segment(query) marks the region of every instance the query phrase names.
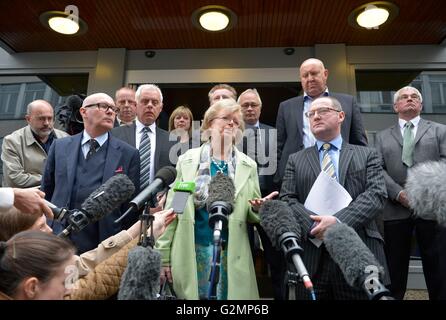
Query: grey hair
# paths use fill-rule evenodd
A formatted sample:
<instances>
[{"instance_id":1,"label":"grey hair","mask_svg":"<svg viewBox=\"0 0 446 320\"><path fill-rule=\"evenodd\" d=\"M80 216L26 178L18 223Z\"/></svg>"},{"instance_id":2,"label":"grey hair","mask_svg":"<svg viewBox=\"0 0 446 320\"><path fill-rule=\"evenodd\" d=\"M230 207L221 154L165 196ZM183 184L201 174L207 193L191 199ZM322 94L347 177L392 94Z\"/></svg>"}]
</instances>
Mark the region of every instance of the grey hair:
<instances>
[{"instance_id":1,"label":"grey hair","mask_svg":"<svg viewBox=\"0 0 446 320\"><path fill-rule=\"evenodd\" d=\"M142 84L144 85L140 85L137 90L135 96L136 101L139 101L139 98L143 90L147 90L151 91L153 90L158 92L160 96L160 102L163 103L163 96L161 90L157 85L153 84Z\"/></svg>"},{"instance_id":2,"label":"grey hair","mask_svg":"<svg viewBox=\"0 0 446 320\"><path fill-rule=\"evenodd\" d=\"M239 96L237 100L237 103L240 104L240 100L241 96L245 94L252 93L256 95L259 101L260 105L260 107L262 106L262 102L259 94L257 90L255 89L257 88L251 88L253 89L248 89L242 92Z\"/></svg>"},{"instance_id":3,"label":"grey hair","mask_svg":"<svg viewBox=\"0 0 446 320\"><path fill-rule=\"evenodd\" d=\"M422 103L422 96L420 92L417 88L410 86L406 86L402 88L395 92L393 99L394 105L397 102L400 95L401 91L409 89L413 90L418 95L420 99L420 103Z\"/></svg>"}]
</instances>

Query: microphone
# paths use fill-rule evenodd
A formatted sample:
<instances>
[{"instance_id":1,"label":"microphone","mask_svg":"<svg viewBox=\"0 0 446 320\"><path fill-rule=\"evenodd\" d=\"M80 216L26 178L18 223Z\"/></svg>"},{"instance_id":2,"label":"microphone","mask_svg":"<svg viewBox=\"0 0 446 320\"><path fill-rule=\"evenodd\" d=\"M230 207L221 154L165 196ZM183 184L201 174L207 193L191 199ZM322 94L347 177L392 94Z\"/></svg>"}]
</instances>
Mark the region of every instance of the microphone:
<instances>
[{"instance_id":1,"label":"microphone","mask_svg":"<svg viewBox=\"0 0 446 320\"><path fill-rule=\"evenodd\" d=\"M175 168L171 166L165 166L158 171L152 183L150 184L143 190L132 200L129 202L130 206L126 212L119 218L114 223L118 223L126 216L131 212L135 211L139 211L151 197L152 197L175 181L177 172Z\"/></svg>"},{"instance_id":2,"label":"microphone","mask_svg":"<svg viewBox=\"0 0 446 320\"><path fill-rule=\"evenodd\" d=\"M408 198L410 207L414 210L414 214L420 218L428 220L434 220L441 224L446 224L446 187L444 183L444 178L446 175L446 163L439 161L428 161L416 165L408 169L408 173L405 188Z\"/></svg>"},{"instance_id":3,"label":"microphone","mask_svg":"<svg viewBox=\"0 0 446 320\"><path fill-rule=\"evenodd\" d=\"M134 185L130 179L124 174L119 174L112 177L90 195L82 204L80 209L71 210L67 219L68 223L68 227L58 234L59 237L67 237L72 232L78 232L84 228L89 224L97 221L120 206L123 203L134 193L135 189Z\"/></svg>"},{"instance_id":4,"label":"microphone","mask_svg":"<svg viewBox=\"0 0 446 320\"><path fill-rule=\"evenodd\" d=\"M172 200L172 207L174 212L178 214L182 214L185 208L187 201L189 197L195 190L195 183L193 182L185 182L177 181L173 189L175 193Z\"/></svg>"},{"instance_id":5,"label":"microphone","mask_svg":"<svg viewBox=\"0 0 446 320\"><path fill-rule=\"evenodd\" d=\"M310 291L314 300L314 296L313 285L309 276L309 274L300 256L303 252L303 250L298 243L301 237L301 232L300 227L294 216L294 214L290 207L284 202L279 200L269 200L264 203L260 209L260 224L264 229L268 235L273 246L278 250L282 249L287 260L288 261L293 263L300 278L301 278L306 289Z\"/></svg>"},{"instance_id":6,"label":"microphone","mask_svg":"<svg viewBox=\"0 0 446 320\"><path fill-rule=\"evenodd\" d=\"M55 205L52 203L44 199L44 201L49 208L50 208L52 212L54 217L53 220L61 221L69 211L67 208L60 208Z\"/></svg>"},{"instance_id":7,"label":"microphone","mask_svg":"<svg viewBox=\"0 0 446 320\"><path fill-rule=\"evenodd\" d=\"M228 215L232 213L234 205L235 186L231 178L218 172L210 181L209 186L208 197L206 201L207 208L209 215L209 227L214 230L213 237L214 244L219 244L220 242L222 230L227 228L228 220Z\"/></svg>"},{"instance_id":8,"label":"microphone","mask_svg":"<svg viewBox=\"0 0 446 320\"><path fill-rule=\"evenodd\" d=\"M327 251L338 266L342 272L347 283L353 287L359 287L363 289L370 300L393 300L389 292L381 282L379 276L384 273L384 269L379 263L371 251L364 243L354 229L342 223L337 223L327 228L324 234L324 243Z\"/></svg>"},{"instance_id":9,"label":"microphone","mask_svg":"<svg viewBox=\"0 0 446 320\"><path fill-rule=\"evenodd\" d=\"M160 282L159 282L161 270L161 256L159 252L149 247L144 247L138 246L129 251L127 266L122 276L118 296L118 300L155 300L159 291Z\"/></svg>"}]
</instances>

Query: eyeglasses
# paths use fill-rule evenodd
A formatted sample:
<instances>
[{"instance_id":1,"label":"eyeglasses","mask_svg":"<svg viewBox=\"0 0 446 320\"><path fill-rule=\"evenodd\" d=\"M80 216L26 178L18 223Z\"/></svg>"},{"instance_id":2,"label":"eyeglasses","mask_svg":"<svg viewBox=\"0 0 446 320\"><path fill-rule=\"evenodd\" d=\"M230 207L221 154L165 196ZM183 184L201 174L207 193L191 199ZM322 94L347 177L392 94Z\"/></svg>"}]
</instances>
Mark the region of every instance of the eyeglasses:
<instances>
[{"instance_id":1,"label":"eyeglasses","mask_svg":"<svg viewBox=\"0 0 446 320\"><path fill-rule=\"evenodd\" d=\"M254 103L245 103L240 106L244 109L248 109L250 106L254 109L260 107L260 104Z\"/></svg>"},{"instance_id":2,"label":"eyeglasses","mask_svg":"<svg viewBox=\"0 0 446 320\"><path fill-rule=\"evenodd\" d=\"M120 109L116 107L108 104L106 103L95 103L97 104L93 104L85 106L84 107L84 108L97 107L98 109L103 111L106 112L110 109L112 109L110 110L116 113Z\"/></svg>"},{"instance_id":3,"label":"eyeglasses","mask_svg":"<svg viewBox=\"0 0 446 320\"><path fill-rule=\"evenodd\" d=\"M314 117L316 113L321 117L327 115L330 111L341 112L341 110L337 110L332 108L327 107L323 107L315 110L305 112L305 116L310 119Z\"/></svg>"},{"instance_id":4,"label":"eyeglasses","mask_svg":"<svg viewBox=\"0 0 446 320\"><path fill-rule=\"evenodd\" d=\"M214 118L214 120L217 119L223 120L226 124L232 123L230 122L232 121L235 127L236 126L238 127L240 124L238 120L230 117L224 116L222 117L218 117Z\"/></svg>"},{"instance_id":5,"label":"eyeglasses","mask_svg":"<svg viewBox=\"0 0 446 320\"><path fill-rule=\"evenodd\" d=\"M406 100L410 98L410 99L415 100L420 100L420 97L418 95L414 93L415 94L408 95L406 94L399 96L398 100Z\"/></svg>"}]
</instances>

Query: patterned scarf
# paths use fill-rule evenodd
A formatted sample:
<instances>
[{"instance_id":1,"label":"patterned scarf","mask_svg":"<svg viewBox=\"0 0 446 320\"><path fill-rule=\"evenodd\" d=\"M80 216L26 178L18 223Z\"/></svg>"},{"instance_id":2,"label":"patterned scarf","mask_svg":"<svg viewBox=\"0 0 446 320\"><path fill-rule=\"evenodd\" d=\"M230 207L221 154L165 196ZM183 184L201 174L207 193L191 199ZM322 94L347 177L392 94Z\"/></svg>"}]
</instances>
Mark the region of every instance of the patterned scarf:
<instances>
[{"instance_id":1,"label":"patterned scarf","mask_svg":"<svg viewBox=\"0 0 446 320\"><path fill-rule=\"evenodd\" d=\"M208 198L209 184L211 180L210 172L211 154L211 147L209 141L202 146L202 150L200 156L200 162L197 174L195 181L196 186L194 194L194 201L195 209L199 209L205 206L207 198ZM233 147L231 152L230 157L227 162L228 166L228 172L229 176L233 181L235 176L236 159L235 152L235 147Z\"/></svg>"}]
</instances>

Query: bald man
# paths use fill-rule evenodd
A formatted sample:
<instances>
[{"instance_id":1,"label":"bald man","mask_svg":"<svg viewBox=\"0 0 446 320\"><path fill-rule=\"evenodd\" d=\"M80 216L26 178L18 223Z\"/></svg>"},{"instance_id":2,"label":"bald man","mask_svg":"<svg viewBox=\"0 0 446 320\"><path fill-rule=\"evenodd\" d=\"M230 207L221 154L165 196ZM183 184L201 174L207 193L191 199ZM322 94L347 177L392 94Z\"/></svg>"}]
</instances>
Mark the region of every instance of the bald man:
<instances>
[{"instance_id":1,"label":"bald man","mask_svg":"<svg viewBox=\"0 0 446 320\"><path fill-rule=\"evenodd\" d=\"M34 100L27 107L27 113L25 117L28 125L11 133L4 138L2 148L1 159L3 163L3 172L4 176L3 187L26 188L40 186L44 166L50 146L54 140L69 135L65 132L53 128L54 122L54 111L50 103L44 100Z\"/></svg>"},{"instance_id":2,"label":"bald man","mask_svg":"<svg viewBox=\"0 0 446 320\"><path fill-rule=\"evenodd\" d=\"M139 178L140 164L138 151L134 148L109 134L114 124L117 109L112 98L105 93L96 93L87 97L83 102L80 112L83 119L84 129L81 133L73 136L56 140L50 150L42 181L42 189L45 193L45 198L59 207L67 207L71 209L79 209L84 200L94 191L113 176L120 173L125 174L132 180L136 189L135 194L139 193ZM124 204L120 210L115 210L97 222L89 225L80 232L70 236L80 253L93 249L103 240L132 225L137 219L138 215L131 215L116 225L114 221L127 209L128 204Z\"/></svg>"},{"instance_id":3,"label":"bald man","mask_svg":"<svg viewBox=\"0 0 446 320\"><path fill-rule=\"evenodd\" d=\"M274 178L274 182L280 185L283 178L287 161L291 154L306 148L314 146L316 140L310 129L309 120L304 115L309 109L312 101L321 96L331 96L337 99L341 104L345 115L345 119L342 124L341 131L342 138L350 144L367 146L367 137L362 122L360 111L353 96L345 94L330 92L327 87L328 71L321 60L312 58L304 61L300 67L300 80L303 92L302 96L294 97L280 103L279 109L276 121L277 135L277 153L278 169Z\"/></svg>"}]
</instances>

